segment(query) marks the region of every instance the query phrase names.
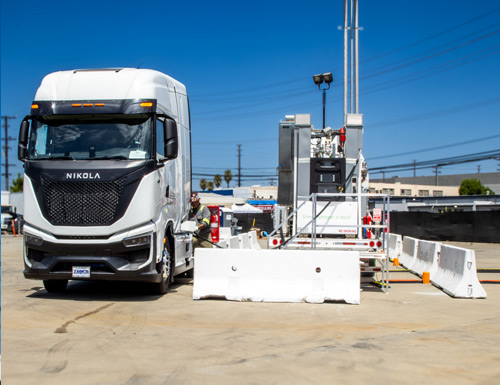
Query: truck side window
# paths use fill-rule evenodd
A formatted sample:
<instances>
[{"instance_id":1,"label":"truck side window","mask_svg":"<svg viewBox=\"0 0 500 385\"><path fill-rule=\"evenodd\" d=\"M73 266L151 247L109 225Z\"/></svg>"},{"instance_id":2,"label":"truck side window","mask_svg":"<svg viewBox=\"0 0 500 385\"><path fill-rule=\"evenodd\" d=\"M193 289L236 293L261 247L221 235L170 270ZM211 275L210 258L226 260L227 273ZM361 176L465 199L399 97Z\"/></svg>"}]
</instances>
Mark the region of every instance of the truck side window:
<instances>
[{"instance_id":1,"label":"truck side window","mask_svg":"<svg viewBox=\"0 0 500 385\"><path fill-rule=\"evenodd\" d=\"M156 149L157 157L163 157L165 156L164 149L164 140L165 142L164 133L164 124L163 120L157 119L156 122Z\"/></svg>"}]
</instances>

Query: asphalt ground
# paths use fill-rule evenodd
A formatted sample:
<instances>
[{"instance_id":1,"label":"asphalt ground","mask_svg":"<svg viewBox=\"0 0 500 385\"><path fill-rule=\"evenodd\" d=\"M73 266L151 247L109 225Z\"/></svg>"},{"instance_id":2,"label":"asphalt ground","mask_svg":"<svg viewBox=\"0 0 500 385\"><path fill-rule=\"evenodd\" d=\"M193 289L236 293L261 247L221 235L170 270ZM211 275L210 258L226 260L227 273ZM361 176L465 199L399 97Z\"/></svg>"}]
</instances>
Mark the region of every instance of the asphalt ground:
<instances>
[{"instance_id":1,"label":"asphalt ground","mask_svg":"<svg viewBox=\"0 0 500 385\"><path fill-rule=\"evenodd\" d=\"M4 385L113 384L125 385L146 384L324 384L500 384L500 283L483 283L488 299L453 299L431 284L422 284L418 278L400 268L391 268L391 279L408 282L393 282L387 295L374 286L363 286L360 306L337 303L311 304L232 302L220 300L192 301L192 280L184 278L164 296L151 296L143 286L134 284L87 282L71 282L63 294L48 294L41 281L25 280L22 274L22 237L2 236L2 378ZM500 246L493 244L457 244L475 250L480 280L500 281L500 263Z\"/></svg>"}]
</instances>

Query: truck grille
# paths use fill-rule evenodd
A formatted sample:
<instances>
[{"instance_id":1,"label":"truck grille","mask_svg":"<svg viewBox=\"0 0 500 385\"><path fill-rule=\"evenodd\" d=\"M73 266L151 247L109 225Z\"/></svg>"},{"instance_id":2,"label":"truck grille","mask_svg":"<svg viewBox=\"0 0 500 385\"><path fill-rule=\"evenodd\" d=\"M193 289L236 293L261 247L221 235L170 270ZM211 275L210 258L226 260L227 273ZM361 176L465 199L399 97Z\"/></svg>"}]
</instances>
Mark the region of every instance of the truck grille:
<instances>
[{"instance_id":1,"label":"truck grille","mask_svg":"<svg viewBox=\"0 0 500 385\"><path fill-rule=\"evenodd\" d=\"M64 182L54 181L46 177L42 177L42 184L49 216L48 220L54 225L80 226L89 225L108 225L113 223L118 204L123 188L125 177L113 181L105 182L86 181L84 182Z\"/></svg>"}]
</instances>

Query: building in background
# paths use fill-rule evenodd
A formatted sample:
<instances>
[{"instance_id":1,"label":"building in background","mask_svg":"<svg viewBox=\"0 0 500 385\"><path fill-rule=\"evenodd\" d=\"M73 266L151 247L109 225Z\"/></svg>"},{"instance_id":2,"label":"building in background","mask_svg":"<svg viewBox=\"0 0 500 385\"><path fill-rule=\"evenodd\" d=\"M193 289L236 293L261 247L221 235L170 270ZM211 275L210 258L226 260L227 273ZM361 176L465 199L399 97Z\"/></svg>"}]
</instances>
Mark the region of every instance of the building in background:
<instances>
[{"instance_id":1,"label":"building in background","mask_svg":"<svg viewBox=\"0 0 500 385\"><path fill-rule=\"evenodd\" d=\"M483 173L469 174L447 175L411 177L394 177L382 179L370 179L370 192L377 193L385 193L396 196L428 197L451 196L457 196L459 187L463 179L477 179L485 186L489 187L498 195L500 195L500 172L494 173Z\"/></svg>"},{"instance_id":2,"label":"building in background","mask_svg":"<svg viewBox=\"0 0 500 385\"><path fill-rule=\"evenodd\" d=\"M458 196L459 186L435 186L416 184L403 184L399 182L394 183L380 182L369 182L369 193L376 193L387 194L393 196L425 197L450 196Z\"/></svg>"}]
</instances>

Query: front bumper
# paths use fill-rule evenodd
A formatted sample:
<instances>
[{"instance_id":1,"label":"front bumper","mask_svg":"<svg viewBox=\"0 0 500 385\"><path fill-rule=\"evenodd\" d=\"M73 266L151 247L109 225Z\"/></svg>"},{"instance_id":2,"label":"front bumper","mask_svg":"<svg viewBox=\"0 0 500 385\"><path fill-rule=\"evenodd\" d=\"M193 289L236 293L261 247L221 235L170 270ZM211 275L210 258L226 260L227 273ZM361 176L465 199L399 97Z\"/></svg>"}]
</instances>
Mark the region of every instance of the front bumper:
<instances>
[{"instance_id":1,"label":"front bumper","mask_svg":"<svg viewBox=\"0 0 500 385\"><path fill-rule=\"evenodd\" d=\"M37 230L25 224L24 247L24 262L25 266L24 273L25 278L46 280L51 279L84 280L110 280L148 282L160 282L162 278L156 262L156 236L153 223L133 230L132 234L140 234L148 236L150 240L148 244L144 244L128 247L124 245L123 240L130 237L130 231L119 235L113 236L108 239L73 239L58 239L50 235ZM72 277L73 266L90 266L90 278Z\"/></svg>"}]
</instances>

